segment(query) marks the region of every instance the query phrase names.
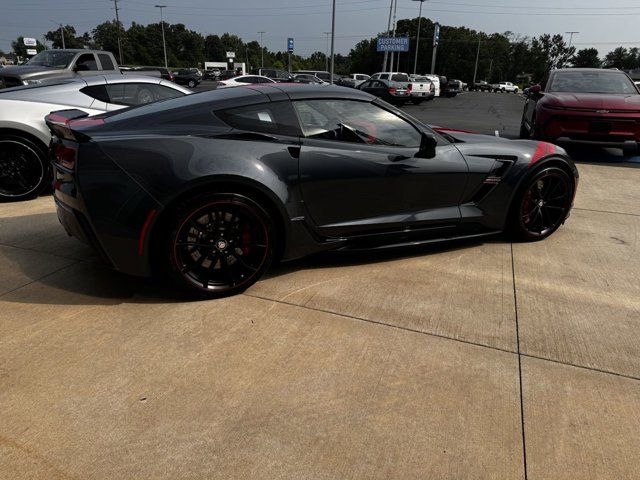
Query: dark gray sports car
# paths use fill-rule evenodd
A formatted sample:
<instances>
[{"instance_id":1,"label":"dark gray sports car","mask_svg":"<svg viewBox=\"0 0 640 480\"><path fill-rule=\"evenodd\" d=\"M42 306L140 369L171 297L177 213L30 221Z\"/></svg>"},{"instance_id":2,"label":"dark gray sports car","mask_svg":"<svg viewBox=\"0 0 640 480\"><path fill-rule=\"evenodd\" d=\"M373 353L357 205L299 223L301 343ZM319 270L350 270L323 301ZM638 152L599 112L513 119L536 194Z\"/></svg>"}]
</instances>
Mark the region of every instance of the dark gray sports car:
<instances>
[{"instance_id":1,"label":"dark gray sports car","mask_svg":"<svg viewBox=\"0 0 640 480\"><path fill-rule=\"evenodd\" d=\"M539 240L553 233L568 217L576 189L579 172L563 150L548 143L525 140L514 141L457 131L431 128L365 92L340 87L278 84L217 90L88 118L78 111L59 111L48 116L56 174L54 186L58 215L67 232L95 246L107 262L120 271L145 276L161 271L179 285L203 296L216 297L237 293L257 281L275 259L289 260L328 249L376 249L492 234L505 230L522 240Z\"/></svg>"}]
</instances>

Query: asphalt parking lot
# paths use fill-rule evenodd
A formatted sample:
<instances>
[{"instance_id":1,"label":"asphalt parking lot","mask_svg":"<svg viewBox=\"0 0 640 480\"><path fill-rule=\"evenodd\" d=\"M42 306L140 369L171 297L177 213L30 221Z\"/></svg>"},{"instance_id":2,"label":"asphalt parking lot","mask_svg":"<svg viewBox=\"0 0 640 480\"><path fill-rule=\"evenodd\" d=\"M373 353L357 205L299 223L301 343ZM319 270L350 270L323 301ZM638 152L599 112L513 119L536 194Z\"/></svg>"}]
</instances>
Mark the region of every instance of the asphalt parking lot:
<instances>
[{"instance_id":1,"label":"asphalt parking lot","mask_svg":"<svg viewBox=\"0 0 640 480\"><path fill-rule=\"evenodd\" d=\"M537 479L640 479L640 238L640 165L637 158L622 158L612 151L577 152L580 183L572 216L560 230L542 243L511 244L501 237L375 254L323 255L279 266L244 294L218 301L188 302L157 282L122 276L103 267L91 250L62 232L49 196L28 202L0 204L0 438L0 478L98 479L103 478L224 478ZM471 93L440 100L405 109L429 123L510 137L517 135L523 100L519 95Z\"/></svg>"}]
</instances>

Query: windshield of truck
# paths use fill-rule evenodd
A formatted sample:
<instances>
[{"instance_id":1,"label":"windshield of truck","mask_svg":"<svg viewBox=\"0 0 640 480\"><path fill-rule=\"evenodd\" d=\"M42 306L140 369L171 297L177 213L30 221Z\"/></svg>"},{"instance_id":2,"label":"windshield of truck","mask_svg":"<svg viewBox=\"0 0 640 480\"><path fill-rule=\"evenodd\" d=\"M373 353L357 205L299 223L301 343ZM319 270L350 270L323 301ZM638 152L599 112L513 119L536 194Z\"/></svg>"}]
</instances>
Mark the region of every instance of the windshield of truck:
<instances>
[{"instance_id":1,"label":"windshield of truck","mask_svg":"<svg viewBox=\"0 0 640 480\"><path fill-rule=\"evenodd\" d=\"M75 52L70 52L50 50L46 50L41 52L29 60L26 64L32 66L41 66L62 69L66 68L71 62L75 55Z\"/></svg>"},{"instance_id":2,"label":"windshield of truck","mask_svg":"<svg viewBox=\"0 0 640 480\"><path fill-rule=\"evenodd\" d=\"M404 74L393 74L391 80L397 82L403 83L407 83L410 81L408 75Z\"/></svg>"}]
</instances>

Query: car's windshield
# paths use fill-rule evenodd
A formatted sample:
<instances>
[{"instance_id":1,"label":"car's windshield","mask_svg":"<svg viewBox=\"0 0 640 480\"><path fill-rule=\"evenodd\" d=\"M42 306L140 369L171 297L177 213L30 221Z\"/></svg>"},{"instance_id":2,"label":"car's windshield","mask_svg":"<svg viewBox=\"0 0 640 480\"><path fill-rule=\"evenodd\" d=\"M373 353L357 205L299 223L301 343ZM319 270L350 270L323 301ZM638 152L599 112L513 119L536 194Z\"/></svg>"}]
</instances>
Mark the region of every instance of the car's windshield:
<instances>
[{"instance_id":1,"label":"car's windshield","mask_svg":"<svg viewBox=\"0 0 640 480\"><path fill-rule=\"evenodd\" d=\"M29 60L26 64L33 66L42 66L63 69L67 67L75 56L75 52L70 52L50 50L46 50L41 52Z\"/></svg>"},{"instance_id":2,"label":"car's windshield","mask_svg":"<svg viewBox=\"0 0 640 480\"><path fill-rule=\"evenodd\" d=\"M592 71L558 72L554 75L551 83L546 91L553 92L590 93L621 94L637 94L638 92L632 81L624 74L620 72L602 70L604 71Z\"/></svg>"},{"instance_id":3,"label":"car's windshield","mask_svg":"<svg viewBox=\"0 0 640 480\"><path fill-rule=\"evenodd\" d=\"M409 82L409 78L408 75L404 74L393 74L391 78L391 80L397 82L401 82L405 83Z\"/></svg>"}]
</instances>

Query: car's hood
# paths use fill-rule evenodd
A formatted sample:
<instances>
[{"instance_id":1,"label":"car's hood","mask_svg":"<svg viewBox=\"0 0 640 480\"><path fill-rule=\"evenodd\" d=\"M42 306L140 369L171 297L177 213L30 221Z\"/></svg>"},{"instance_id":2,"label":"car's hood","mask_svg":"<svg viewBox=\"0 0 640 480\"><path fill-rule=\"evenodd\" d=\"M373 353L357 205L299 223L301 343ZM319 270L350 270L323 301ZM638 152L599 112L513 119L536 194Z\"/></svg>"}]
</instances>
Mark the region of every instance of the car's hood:
<instances>
[{"instance_id":1,"label":"car's hood","mask_svg":"<svg viewBox=\"0 0 640 480\"><path fill-rule=\"evenodd\" d=\"M617 110L640 111L640 94L610 94L578 93L552 92L545 94L542 100L543 105L573 109L606 110Z\"/></svg>"},{"instance_id":2,"label":"car's hood","mask_svg":"<svg viewBox=\"0 0 640 480\"><path fill-rule=\"evenodd\" d=\"M39 66L21 65L23 66L11 66L0 70L0 75L9 75L18 77L31 76L34 74L40 73L62 71L61 69L57 69L49 67Z\"/></svg>"}]
</instances>

